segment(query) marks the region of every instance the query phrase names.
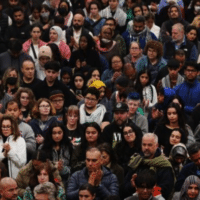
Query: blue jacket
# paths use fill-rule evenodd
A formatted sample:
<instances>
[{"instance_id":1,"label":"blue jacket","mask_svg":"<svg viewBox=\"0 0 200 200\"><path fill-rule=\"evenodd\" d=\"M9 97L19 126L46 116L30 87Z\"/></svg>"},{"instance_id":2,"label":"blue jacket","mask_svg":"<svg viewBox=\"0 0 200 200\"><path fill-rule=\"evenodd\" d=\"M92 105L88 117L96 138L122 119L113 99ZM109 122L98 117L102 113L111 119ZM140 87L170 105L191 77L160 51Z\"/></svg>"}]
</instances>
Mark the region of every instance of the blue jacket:
<instances>
[{"instance_id":1,"label":"blue jacket","mask_svg":"<svg viewBox=\"0 0 200 200\"><path fill-rule=\"evenodd\" d=\"M192 163L194 162L190 163L184 166L179 174L177 181L175 185L175 191L180 191L185 180L188 176L194 175L199 177L200 179L200 171L194 163Z\"/></svg>"},{"instance_id":2,"label":"blue jacket","mask_svg":"<svg viewBox=\"0 0 200 200\"><path fill-rule=\"evenodd\" d=\"M138 39L134 37L127 31L125 31L122 35L123 39L124 38L126 45L126 49L129 49L129 47L131 43L131 42L135 41L139 42L141 48L144 49L145 45L146 47L146 42L149 42L147 41L146 41L146 37L140 36L139 41L136 40ZM153 34L155 33L150 32L151 38L152 40L156 40L157 42L157 37Z\"/></svg>"},{"instance_id":3,"label":"blue jacket","mask_svg":"<svg viewBox=\"0 0 200 200\"><path fill-rule=\"evenodd\" d=\"M138 73L143 70L146 69L150 70L151 74L151 82L153 85L155 81L159 70L160 70L167 65L167 63L165 59L161 57L157 64L153 66L151 65L147 56L145 56L141 57L137 62L136 67L137 74Z\"/></svg>"},{"instance_id":4,"label":"blue jacket","mask_svg":"<svg viewBox=\"0 0 200 200\"><path fill-rule=\"evenodd\" d=\"M107 88L113 92L116 90L115 83L111 81L112 78L114 73L113 69L106 69L103 73L101 77L101 79L105 84Z\"/></svg>"},{"instance_id":5,"label":"blue jacket","mask_svg":"<svg viewBox=\"0 0 200 200\"><path fill-rule=\"evenodd\" d=\"M118 182L117 177L104 167L102 168L103 172L103 176L101 182L99 186L95 188L96 190L96 200L102 200L111 195L119 195L119 186ZM69 180L68 185L67 192L66 192L68 200L79 200L79 198L78 194L80 186L86 183L88 183L88 177L89 179L87 167L86 169L86 167L82 170L78 171L73 174Z\"/></svg>"},{"instance_id":6,"label":"blue jacket","mask_svg":"<svg viewBox=\"0 0 200 200\"><path fill-rule=\"evenodd\" d=\"M197 79L192 83L188 83L190 82L185 81L181 84L177 85L174 89L175 93L180 96L184 103L185 107L184 106L185 112L190 113L192 112L195 106L199 103L200 103L200 84Z\"/></svg>"}]
</instances>

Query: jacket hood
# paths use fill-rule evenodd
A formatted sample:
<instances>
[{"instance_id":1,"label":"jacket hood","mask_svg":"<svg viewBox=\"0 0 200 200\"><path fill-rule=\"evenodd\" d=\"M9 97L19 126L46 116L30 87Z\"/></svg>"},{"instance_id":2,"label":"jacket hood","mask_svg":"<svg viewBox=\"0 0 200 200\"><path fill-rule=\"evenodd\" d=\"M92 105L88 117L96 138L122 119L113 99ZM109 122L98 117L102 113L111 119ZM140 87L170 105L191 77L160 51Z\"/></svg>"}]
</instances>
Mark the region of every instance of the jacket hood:
<instances>
[{"instance_id":1,"label":"jacket hood","mask_svg":"<svg viewBox=\"0 0 200 200\"><path fill-rule=\"evenodd\" d=\"M170 153L170 156L173 160L175 156L180 155L185 157L186 159L188 156L188 154L187 149L185 145L181 143L178 144L173 146Z\"/></svg>"}]
</instances>

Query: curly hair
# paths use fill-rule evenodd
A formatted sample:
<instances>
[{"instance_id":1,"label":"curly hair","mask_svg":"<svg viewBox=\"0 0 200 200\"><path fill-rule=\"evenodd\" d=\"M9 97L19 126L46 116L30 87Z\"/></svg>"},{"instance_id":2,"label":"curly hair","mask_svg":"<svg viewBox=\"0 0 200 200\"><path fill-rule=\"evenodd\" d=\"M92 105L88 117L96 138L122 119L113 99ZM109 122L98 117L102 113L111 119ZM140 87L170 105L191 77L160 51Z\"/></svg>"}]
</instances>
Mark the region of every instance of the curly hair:
<instances>
[{"instance_id":1,"label":"curly hair","mask_svg":"<svg viewBox=\"0 0 200 200\"><path fill-rule=\"evenodd\" d=\"M22 93L27 93L29 97L29 105L28 103L27 108L28 110L32 110L32 109L34 106L36 102L35 99L35 97L31 89L27 88L20 88L17 92L15 96L15 100L16 100L20 108L21 108L21 104L20 99Z\"/></svg>"},{"instance_id":2,"label":"curly hair","mask_svg":"<svg viewBox=\"0 0 200 200\"><path fill-rule=\"evenodd\" d=\"M8 115L3 115L3 116L0 121L0 127L2 127L2 125L3 121L8 120L11 122L11 128L12 134L14 137L14 141L16 141L19 136L20 138L20 134L17 121L12 117L14 116ZM0 135L3 135L2 130L2 128L0 128Z\"/></svg>"},{"instance_id":3,"label":"curly hair","mask_svg":"<svg viewBox=\"0 0 200 200\"><path fill-rule=\"evenodd\" d=\"M50 114L48 115L52 116L56 115L56 110L49 99L45 98L40 98L36 103L33 108L32 110L32 114L33 118L40 118L39 105L44 101L48 103L49 103L50 107Z\"/></svg>"},{"instance_id":4,"label":"curly hair","mask_svg":"<svg viewBox=\"0 0 200 200\"><path fill-rule=\"evenodd\" d=\"M147 52L149 48L151 48L157 51L157 57L158 59L162 57L163 55L163 46L161 42L153 40L149 40L151 41L148 41L144 49L144 54L148 55L147 54Z\"/></svg>"}]
</instances>

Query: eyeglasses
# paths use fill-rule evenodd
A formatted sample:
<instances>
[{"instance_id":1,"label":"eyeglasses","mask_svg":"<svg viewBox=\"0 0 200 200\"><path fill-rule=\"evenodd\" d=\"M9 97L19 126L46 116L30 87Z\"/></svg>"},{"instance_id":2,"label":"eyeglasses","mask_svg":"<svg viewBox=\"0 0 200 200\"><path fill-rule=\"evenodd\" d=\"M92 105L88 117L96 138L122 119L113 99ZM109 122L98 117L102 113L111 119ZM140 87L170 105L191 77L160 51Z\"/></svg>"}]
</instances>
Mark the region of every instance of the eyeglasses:
<instances>
[{"instance_id":1,"label":"eyeglasses","mask_svg":"<svg viewBox=\"0 0 200 200\"><path fill-rule=\"evenodd\" d=\"M64 101L63 99L59 99L55 100L52 100L53 103L60 103Z\"/></svg>"},{"instance_id":2,"label":"eyeglasses","mask_svg":"<svg viewBox=\"0 0 200 200\"><path fill-rule=\"evenodd\" d=\"M43 108L48 108L49 110L50 106L48 105L42 105L38 107Z\"/></svg>"},{"instance_id":3,"label":"eyeglasses","mask_svg":"<svg viewBox=\"0 0 200 200\"><path fill-rule=\"evenodd\" d=\"M129 49L133 50L138 50L140 48L136 47L133 47Z\"/></svg>"},{"instance_id":4,"label":"eyeglasses","mask_svg":"<svg viewBox=\"0 0 200 200\"><path fill-rule=\"evenodd\" d=\"M11 129L11 126L2 126L1 128L5 130L6 129Z\"/></svg>"},{"instance_id":5,"label":"eyeglasses","mask_svg":"<svg viewBox=\"0 0 200 200\"><path fill-rule=\"evenodd\" d=\"M127 136L135 134L134 133L134 131L132 130L130 130L126 132L123 132L124 136Z\"/></svg>"},{"instance_id":6,"label":"eyeglasses","mask_svg":"<svg viewBox=\"0 0 200 200\"><path fill-rule=\"evenodd\" d=\"M194 73L198 71L196 70L191 70L187 69L185 70L189 73Z\"/></svg>"},{"instance_id":7,"label":"eyeglasses","mask_svg":"<svg viewBox=\"0 0 200 200\"><path fill-rule=\"evenodd\" d=\"M86 97L84 98L88 101L94 102L98 100L97 99L93 99Z\"/></svg>"}]
</instances>

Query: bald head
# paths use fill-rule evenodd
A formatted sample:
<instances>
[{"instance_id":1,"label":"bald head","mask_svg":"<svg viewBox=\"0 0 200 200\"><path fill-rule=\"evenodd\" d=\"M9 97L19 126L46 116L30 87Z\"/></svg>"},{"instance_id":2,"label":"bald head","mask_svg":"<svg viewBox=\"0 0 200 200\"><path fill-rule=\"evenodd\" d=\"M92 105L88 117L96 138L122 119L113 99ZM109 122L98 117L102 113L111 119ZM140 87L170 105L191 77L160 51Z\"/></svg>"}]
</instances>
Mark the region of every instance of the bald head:
<instances>
[{"instance_id":1,"label":"bald head","mask_svg":"<svg viewBox=\"0 0 200 200\"><path fill-rule=\"evenodd\" d=\"M74 15L73 21L73 25L74 29L78 31L79 30L81 29L84 23L84 18L80 13L79 15L78 13Z\"/></svg>"},{"instance_id":2,"label":"bald head","mask_svg":"<svg viewBox=\"0 0 200 200\"><path fill-rule=\"evenodd\" d=\"M15 180L9 177L4 177L6 178L2 178L0 182L0 188L1 200L17 200L18 192L18 188L17 184Z\"/></svg>"}]
</instances>

